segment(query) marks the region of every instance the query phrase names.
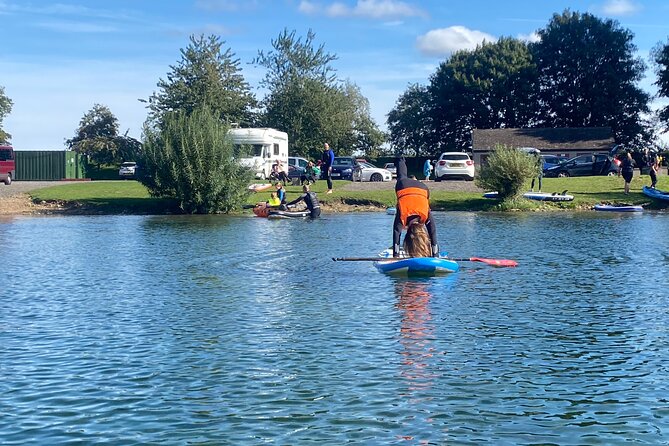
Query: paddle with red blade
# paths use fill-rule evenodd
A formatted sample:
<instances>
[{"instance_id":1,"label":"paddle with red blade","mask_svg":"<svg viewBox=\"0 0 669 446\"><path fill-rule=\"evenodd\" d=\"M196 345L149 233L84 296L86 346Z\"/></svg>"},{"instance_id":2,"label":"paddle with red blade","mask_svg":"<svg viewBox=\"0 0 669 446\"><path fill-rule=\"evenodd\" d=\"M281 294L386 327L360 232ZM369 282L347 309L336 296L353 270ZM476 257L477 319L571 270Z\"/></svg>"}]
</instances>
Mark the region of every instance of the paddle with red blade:
<instances>
[{"instance_id":1,"label":"paddle with red blade","mask_svg":"<svg viewBox=\"0 0 669 446\"><path fill-rule=\"evenodd\" d=\"M507 259L493 259L477 257L463 258L439 257L443 259L455 261L464 261L479 262L496 267L515 267L519 264L516 261ZM346 257L342 258L332 258L333 261L395 261L407 259L407 257L402 258L390 257Z\"/></svg>"}]
</instances>

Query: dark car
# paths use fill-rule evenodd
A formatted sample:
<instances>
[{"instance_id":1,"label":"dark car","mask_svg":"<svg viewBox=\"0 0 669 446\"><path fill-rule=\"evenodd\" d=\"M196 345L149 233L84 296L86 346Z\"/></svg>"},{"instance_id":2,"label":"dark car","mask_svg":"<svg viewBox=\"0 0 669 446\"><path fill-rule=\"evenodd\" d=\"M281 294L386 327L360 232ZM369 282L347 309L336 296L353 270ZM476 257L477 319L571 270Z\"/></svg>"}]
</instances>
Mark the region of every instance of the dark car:
<instances>
[{"instance_id":1,"label":"dark car","mask_svg":"<svg viewBox=\"0 0 669 446\"><path fill-rule=\"evenodd\" d=\"M549 168L553 167L563 162L568 160L568 158L559 156L557 155L541 155L541 157L543 161L543 169L545 170Z\"/></svg>"},{"instance_id":2,"label":"dark car","mask_svg":"<svg viewBox=\"0 0 669 446\"><path fill-rule=\"evenodd\" d=\"M352 180L353 171L358 164L358 161L353 157L335 157L332 167L331 176L332 179Z\"/></svg>"},{"instance_id":3,"label":"dark car","mask_svg":"<svg viewBox=\"0 0 669 446\"><path fill-rule=\"evenodd\" d=\"M555 166L544 170L544 177L560 177L583 176L596 176L600 175L609 176L617 175L618 169L611 156L604 154L594 154L592 155L581 155L562 162Z\"/></svg>"}]
</instances>

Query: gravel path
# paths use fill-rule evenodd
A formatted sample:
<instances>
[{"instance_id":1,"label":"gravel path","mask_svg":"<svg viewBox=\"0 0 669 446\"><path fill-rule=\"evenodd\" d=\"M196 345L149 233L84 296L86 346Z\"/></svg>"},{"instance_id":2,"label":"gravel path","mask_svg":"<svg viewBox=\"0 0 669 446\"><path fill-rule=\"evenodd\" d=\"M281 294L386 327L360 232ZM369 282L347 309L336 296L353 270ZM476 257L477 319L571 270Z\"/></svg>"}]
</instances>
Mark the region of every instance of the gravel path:
<instances>
[{"instance_id":1,"label":"gravel path","mask_svg":"<svg viewBox=\"0 0 669 446\"><path fill-rule=\"evenodd\" d=\"M71 184L67 181L14 181L8 186L0 182L0 198L17 196L34 190L58 185Z\"/></svg>"},{"instance_id":2,"label":"gravel path","mask_svg":"<svg viewBox=\"0 0 669 446\"><path fill-rule=\"evenodd\" d=\"M424 182L430 190L447 191L476 192L481 192L482 190L475 185L474 181L453 180L436 182L432 180ZM388 182L352 182L347 184L342 188L345 190L355 191L362 190L394 190L396 182L395 180Z\"/></svg>"}]
</instances>

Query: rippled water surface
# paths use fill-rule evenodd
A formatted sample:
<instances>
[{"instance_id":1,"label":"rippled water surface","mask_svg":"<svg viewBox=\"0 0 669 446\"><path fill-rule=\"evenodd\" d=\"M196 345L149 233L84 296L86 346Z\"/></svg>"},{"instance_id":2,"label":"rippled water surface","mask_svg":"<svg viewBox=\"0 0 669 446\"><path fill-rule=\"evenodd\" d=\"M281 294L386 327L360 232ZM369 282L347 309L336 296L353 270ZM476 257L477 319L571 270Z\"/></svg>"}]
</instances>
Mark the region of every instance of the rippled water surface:
<instances>
[{"instance_id":1,"label":"rippled water surface","mask_svg":"<svg viewBox=\"0 0 669 446\"><path fill-rule=\"evenodd\" d=\"M478 263L463 263L460 273L438 278L402 279L381 275L367 262L331 262L330 257L373 255L390 244L392 217L382 214L327 215L316 221L269 221L261 218L216 216L160 217L134 216L26 217L0 219L0 241L4 259L0 275L0 444L263 444L581 444L669 444L669 216L575 213L511 215L438 213L439 243L455 257L481 256L517 259L519 268L498 270Z\"/></svg>"}]
</instances>

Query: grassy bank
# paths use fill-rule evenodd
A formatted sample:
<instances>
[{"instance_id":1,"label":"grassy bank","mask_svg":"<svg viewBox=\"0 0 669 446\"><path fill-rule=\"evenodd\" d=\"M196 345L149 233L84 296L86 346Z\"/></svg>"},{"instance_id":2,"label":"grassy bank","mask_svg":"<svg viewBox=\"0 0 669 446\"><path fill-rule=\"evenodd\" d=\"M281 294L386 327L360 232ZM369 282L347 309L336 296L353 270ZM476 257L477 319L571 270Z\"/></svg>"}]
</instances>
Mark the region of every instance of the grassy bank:
<instances>
[{"instance_id":1,"label":"grassy bank","mask_svg":"<svg viewBox=\"0 0 669 446\"><path fill-rule=\"evenodd\" d=\"M526 210L587 209L598 203L643 205L646 209L664 209L668 204L654 201L641 193L642 186L650 183L648 176L634 176L629 195L623 195L623 179L616 177L544 178L543 192L559 192L566 190L575 197L574 201L561 203L544 203L520 199L502 206L495 200L484 199L480 192L450 191L448 183L431 183L431 201L433 210L451 210L474 211L519 209ZM152 198L141 184L135 181L94 181L54 186L34 191L30 194L34 201L61 202L66 208L94 213L119 213L150 214L179 213L173 200ZM395 194L391 187L380 189L346 190L347 181L335 181L334 194L325 195L326 183L320 180L312 188L318 195L324 206L336 210L368 210L372 207L384 208L395 206ZM269 198L269 190L248 196L247 204L251 205ZM301 193L301 186L287 186L288 200L295 198ZM661 176L657 187L662 190L669 190L669 177Z\"/></svg>"}]
</instances>

